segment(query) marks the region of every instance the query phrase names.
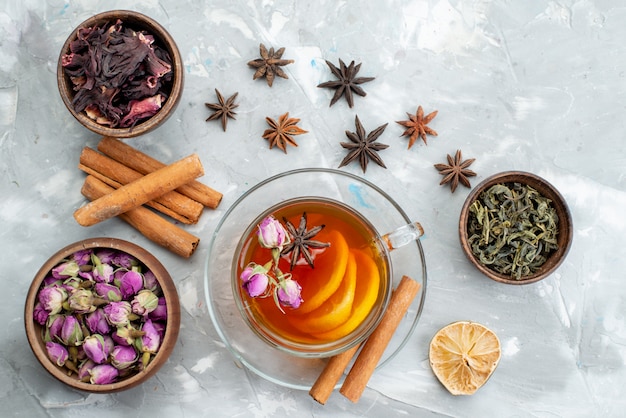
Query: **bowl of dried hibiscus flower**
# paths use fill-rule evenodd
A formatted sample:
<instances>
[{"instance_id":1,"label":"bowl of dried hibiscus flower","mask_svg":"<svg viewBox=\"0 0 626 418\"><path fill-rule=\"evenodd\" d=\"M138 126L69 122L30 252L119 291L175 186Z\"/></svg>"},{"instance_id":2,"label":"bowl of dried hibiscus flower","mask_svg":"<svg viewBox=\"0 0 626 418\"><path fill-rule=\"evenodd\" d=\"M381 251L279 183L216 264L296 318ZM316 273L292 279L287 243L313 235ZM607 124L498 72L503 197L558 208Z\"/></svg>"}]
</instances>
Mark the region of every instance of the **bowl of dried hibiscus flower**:
<instances>
[{"instance_id":1,"label":"bowl of dried hibiscus flower","mask_svg":"<svg viewBox=\"0 0 626 418\"><path fill-rule=\"evenodd\" d=\"M556 270L564 260L571 245L573 234L572 218L566 201L557 189L546 180L534 174L520 171L507 171L489 177L475 187L466 199L461 211L459 226L459 233L462 249L471 263L489 278L502 283L511 284L530 284L546 278Z\"/></svg>"},{"instance_id":2,"label":"bowl of dried hibiscus flower","mask_svg":"<svg viewBox=\"0 0 626 418\"><path fill-rule=\"evenodd\" d=\"M135 11L115 10L97 14L81 23L66 40L60 54L57 69L57 81L61 97L68 110L83 126L100 135L122 138L135 137L151 131L162 124L176 108L182 94L183 86L182 58L175 42L169 33L158 23L149 17Z\"/></svg>"}]
</instances>

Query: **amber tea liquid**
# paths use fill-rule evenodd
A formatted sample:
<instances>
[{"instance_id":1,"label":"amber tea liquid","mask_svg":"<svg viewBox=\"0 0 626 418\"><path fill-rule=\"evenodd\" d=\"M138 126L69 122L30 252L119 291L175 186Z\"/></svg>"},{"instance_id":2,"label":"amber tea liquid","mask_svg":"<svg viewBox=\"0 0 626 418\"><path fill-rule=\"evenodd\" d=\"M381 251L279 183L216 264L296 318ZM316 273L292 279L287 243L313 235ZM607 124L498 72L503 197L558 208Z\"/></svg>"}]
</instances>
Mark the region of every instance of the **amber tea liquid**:
<instances>
[{"instance_id":1,"label":"amber tea liquid","mask_svg":"<svg viewBox=\"0 0 626 418\"><path fill-rule=\"evenodd\" d=\"M283 273L291 273L293 278L301 285L303 302L298 309L284 307L282 312L276 305L273 297L251 298L242 288L239 280L236 292L242 301L253 327L256 331L275 341L285 340L289 342L307 344L323 344L336 341L362 327L364 323L373 321L371 312L381 309L382 302L386 298L390 273L388 256L378 242L377 234L373 227L358 214L343 204L329 199L313 198L299 198L282 203L260 216L248 230L247 236L242 242L240 255L237 259L236 272L238 279L244 267L251 263L264 264L271 259L271 251L258 245L256 227L262 219L271 214L285 226L284 217L297 229L302 215L306 211L308 231L318 225L326 225L312 240L331 243L328 249L310 249L314 259L314 269L301 256L296 266L290 270L291 253L281 256L279 267Z\"/></svg>"}]
</instances>

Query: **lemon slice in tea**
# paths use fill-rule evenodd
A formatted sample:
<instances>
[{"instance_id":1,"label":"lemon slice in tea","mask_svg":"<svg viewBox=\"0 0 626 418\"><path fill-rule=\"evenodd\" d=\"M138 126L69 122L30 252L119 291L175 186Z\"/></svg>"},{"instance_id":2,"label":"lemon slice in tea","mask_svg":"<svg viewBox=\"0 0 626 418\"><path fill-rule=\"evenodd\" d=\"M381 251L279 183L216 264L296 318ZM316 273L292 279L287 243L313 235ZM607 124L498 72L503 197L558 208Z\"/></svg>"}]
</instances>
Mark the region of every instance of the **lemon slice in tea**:
<instances>
[{"instance_id":1,"label":"lemon slice in tea","mask_svg":"<svg viewBox=\"0 0 626 418\"><path fill-rule=\"evenodd\" d=\"M344 276L338 289L321 306L309 313L301 316L288 316L287 319L297 328L301 331L312 334L328 331L337 327L345 322L349 319L355 295L357 266L354 255L350 252Z\"/></svg>"},{"instance_id":2,"label":"lemon slice in tea","mask_svg":"<svg viewBox=\"0 0 626 418\"><path fill-rule=\"evenodd\" d=\"M447 390L454 395L471 395L483 385L489 378L498 365L501 355L500 341L494 332L480 324L467 321L460 321L448 325L437 332L430 343L429 358L431 367L435 375Z\"/></svg>"},{"instance_id":3,"label":"lemon slice in tea","mask_svg":"<svg viewBox=\"0 0 626 418\"><path fill-rule=\"evenodd\" d=\"M331 246L326 249L316 260L315 268L309 275L305 282L301 283L302 287L302 291L301 295L304 301L300 307L292 312L295 315L301 315L312 311L320 307L339 287L344 276L348 261L349 251L349 247L343 235L335 230L331 230L325 235L321 233L319 235L321 241L330 242Z\"/></svg>"},{"instance_id":4,"label":"lemon slice in tea","mask_svg":"<svg viewBox=\"0 0 626 418\"><path fill-rule=\"evenodd\" d=\"M355 249L351 251L356 262L356 288L351 312L348 320L336 328L326 332L315 334L318 338L330 340L335 340L349 334L354 330L366 319L376 302L380 285L380 275L376 263L369 255L362 251Z\"/></svg>"}]
</instances>

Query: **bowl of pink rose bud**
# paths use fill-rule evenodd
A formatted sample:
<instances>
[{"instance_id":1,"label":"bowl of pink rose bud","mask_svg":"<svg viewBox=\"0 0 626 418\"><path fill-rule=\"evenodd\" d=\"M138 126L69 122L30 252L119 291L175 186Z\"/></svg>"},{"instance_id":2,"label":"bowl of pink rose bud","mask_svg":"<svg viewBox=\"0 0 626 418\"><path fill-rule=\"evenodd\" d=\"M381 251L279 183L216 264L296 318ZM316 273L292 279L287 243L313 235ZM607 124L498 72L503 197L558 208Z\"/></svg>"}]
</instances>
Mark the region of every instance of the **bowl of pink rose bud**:
<instances>
[{"instance_id":1,"label":"bowl of pink rose bud","mask_svg":"<svg viewBox=\"0 0 626 418\"><path fill-rule=\"evenodd\" d=\"M144 249L130 242L113 238L92 238L73 243L61 249L46 261L36 274L27 294L24 317L27 339L37 360L56 379L76 389L98 393L111 393L135 387L152 377L168 359L176 343L180 325L180 306L175 284L167 271L157 259Z\"/></svg>"},{"instance_id":2,"label":"bowl of pink rose bud","mask_svg":"<svg viewBox=\"0 0 626 418\"><path fill-rule=\"evenodd\" d=\"M183 87L183 67L181 55L174 40L164 27L151 18L138 12L122 10L114 10L97 14L81 23L71 34L62 47L57 66L57 81L61 97L68 110L85 127L99 135L123 138L139 136L158 127L173 113L181 98Z\"/></svg>"}]
</instances>

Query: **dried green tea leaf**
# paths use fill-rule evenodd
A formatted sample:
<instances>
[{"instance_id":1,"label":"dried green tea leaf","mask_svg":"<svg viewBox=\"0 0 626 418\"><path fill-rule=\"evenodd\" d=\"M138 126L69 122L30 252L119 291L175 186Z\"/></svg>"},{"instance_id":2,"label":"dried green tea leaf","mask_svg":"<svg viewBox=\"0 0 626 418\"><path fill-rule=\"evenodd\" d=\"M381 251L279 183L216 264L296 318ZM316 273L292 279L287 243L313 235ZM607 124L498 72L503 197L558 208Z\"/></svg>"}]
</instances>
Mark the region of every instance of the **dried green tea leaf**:
<instances>
[{"instance_id":1,"label":"dried green tea leaf","mask_svg":"<svg viewBox=\"0 0 626 418\"><path fill-rule=\"evenodd\" d=\"M498 272L519 280L536 272L553 252L558 248L557 239L559 219L550 199L543 196L532 187L519 183L496 184L480 194L470 207L468 226L469 243L473 253L481 263Z\"/></svg>"}]
</instances>

